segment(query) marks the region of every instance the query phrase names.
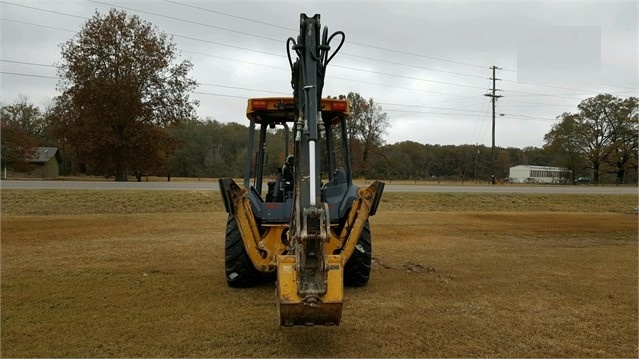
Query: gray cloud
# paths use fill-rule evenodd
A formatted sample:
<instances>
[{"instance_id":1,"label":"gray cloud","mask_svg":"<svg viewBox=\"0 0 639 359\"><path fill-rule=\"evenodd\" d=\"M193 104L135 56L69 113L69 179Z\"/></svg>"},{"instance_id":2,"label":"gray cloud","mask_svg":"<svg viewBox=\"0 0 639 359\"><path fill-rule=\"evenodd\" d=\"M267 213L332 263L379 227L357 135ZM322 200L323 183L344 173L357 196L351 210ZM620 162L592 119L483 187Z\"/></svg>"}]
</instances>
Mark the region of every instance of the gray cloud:
<instances>
[{"instance_id":1,"label":"gray cloud","mask_svg":"<svg viewBox=\"0 0 639 359\"><path fill-rule=\"evenodd\" d=\"M324 94L335 95L355 91L380 103L390 116L392 127L387 137L389 143L406 140L438 144L490 143L490 99L484 96L489 86L490 66L496 65L504 69L497 72L498 86L503 96L498 102L497 111L506 115L497 119L496 143L500 146L541 146L557 115L575 110L580 100L608 91L621 97L637 96L637 3L631 2L473 1L318 1L314 2L234 1L103 1L107 3L141 11L126 10L154 24L162 31L172 34L184 58L189 58L194 64L193 77L203 84L192 97L200 100L199 116L244 123L245 100L250 97L276 96L291 91L285 45L286 37L297 36L299 13L320 13L330 31L343 30L348 38L345 46L329 66ZM105 14L110 6L94 2L36 1L17 4L73 15L69 16L12 5L10 1L0 5L3 20L0 25L2 60L51 65L60 58L58 45L71 37L81 24L97 10ZM521 35L535 35L534 29L551 29L557 27L598 29L600 37L599 80L586 83L568 75L570 71L553 73L547 54L530 52L525 59L528 67L537 71L527 84L521 83ZM11 102L24 93L36 104L56 96L56 79L1 74L1 102ZM597 66L596 54L569 40L563 48L549 43L568 65L591 59L582 65ZM41 76L56 76L55 68L2 61L1 71ZM545 77L551 77L553 88L548 86Z\"/></svg>"}]
</instances>

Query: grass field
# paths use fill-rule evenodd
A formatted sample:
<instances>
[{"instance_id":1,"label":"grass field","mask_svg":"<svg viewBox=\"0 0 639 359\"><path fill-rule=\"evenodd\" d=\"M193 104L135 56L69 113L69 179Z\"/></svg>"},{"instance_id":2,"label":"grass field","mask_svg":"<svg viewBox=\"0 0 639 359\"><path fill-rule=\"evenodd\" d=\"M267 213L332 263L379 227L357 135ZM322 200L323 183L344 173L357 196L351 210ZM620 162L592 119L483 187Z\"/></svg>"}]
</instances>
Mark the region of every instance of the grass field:
<instances>
[{"instance_id":1,"label":"grass field","mask_svg":"<svg viewBox=\"0 0 639 359\"><path fill-rule=\"evenodd\" d=\"M638 264L636 195L541 195L402 193L386 193L377 215L372 220L374 267L368 287L346 289L342 324L338 327L278 328L273 283L241 291L226 287L223 266L225 215L218 194L204 191L1 191L1 357L636 357L638 348Z\"/></svg>"}]
</instances>

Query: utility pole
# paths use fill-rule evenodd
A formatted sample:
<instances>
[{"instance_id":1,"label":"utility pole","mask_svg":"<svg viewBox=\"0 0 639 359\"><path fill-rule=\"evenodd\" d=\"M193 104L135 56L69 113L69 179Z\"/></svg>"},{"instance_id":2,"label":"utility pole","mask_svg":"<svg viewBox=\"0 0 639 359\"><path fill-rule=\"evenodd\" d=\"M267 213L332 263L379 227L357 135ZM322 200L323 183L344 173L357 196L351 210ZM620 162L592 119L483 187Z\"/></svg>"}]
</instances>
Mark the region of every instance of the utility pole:
<instances>
[{"instance_id":1,"label":"utility pole","mask_svg":"<svg viewBox=\"0 0 639 359\"><path fill-rule=\"evenodd\" d=\"M492 66L492 78L490 78L492 81L492 92L484 95L492 98L492 163L491 184L496 185L495 170L495 103L498 98L503 97L502 95L496 95L496 91L502 91L497 89L496 88L496 80L501 80L496 78L495 72L498 68L500 70L502 69L495 66Z\"/></svg>"}]
</instances>

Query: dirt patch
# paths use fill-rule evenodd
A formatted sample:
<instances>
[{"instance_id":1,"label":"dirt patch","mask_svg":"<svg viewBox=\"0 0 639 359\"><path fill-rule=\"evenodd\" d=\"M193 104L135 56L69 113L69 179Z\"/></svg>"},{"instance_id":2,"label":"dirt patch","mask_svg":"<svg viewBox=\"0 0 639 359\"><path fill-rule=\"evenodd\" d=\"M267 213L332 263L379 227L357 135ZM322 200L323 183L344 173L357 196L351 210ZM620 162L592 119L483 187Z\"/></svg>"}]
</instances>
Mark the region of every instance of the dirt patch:
<instances>
[{"instance_id":1,"label":"dirt patch","mask_svg":"<svg viewBox=\"0 0 639 359\"><path fill-rule=\"evenodd\" d=\"M408 261L400 265L392 265L385 263L378 257L372 257L372 264L379 267L384 269L395 270L399 270L408 272L413 273L428 273L437 271L436 267L424 265L413 261Z\"/></svg>"},{"instance_id":2,"label":"dirt patch","mask_svg":"<svg viewBox=\"0 0 639 359\"><path fill-rule=\"evenodd\" d=\"M426 266L419 263L415 263L415 262L410 261L408 262L403 264L402 267L405 270L409 272L416 273L424 273L435 272L437 268L430 266Z\"/></svg>"}]
</instances>

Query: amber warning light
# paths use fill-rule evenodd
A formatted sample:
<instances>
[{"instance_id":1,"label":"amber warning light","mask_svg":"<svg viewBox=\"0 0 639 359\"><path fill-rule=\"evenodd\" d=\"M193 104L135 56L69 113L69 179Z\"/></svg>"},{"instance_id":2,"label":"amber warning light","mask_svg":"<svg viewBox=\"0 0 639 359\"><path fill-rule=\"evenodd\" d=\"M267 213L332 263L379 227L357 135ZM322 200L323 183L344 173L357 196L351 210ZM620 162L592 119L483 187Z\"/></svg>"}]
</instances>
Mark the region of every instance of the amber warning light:
<instances>
[{"instance_id":1,"label":"amber warning light","mask_svg":"<svg viewBox=\"0 0 639 359\"><path fill-rule=\"evenodd\" d=\"M331 110L334 111L345 111L347 106L347 103L345 102L335 102L331 103Z\"/></svg>"},{"instance_id":2,"label":"amber warning light","mask_svg":"<svg viewBox=\"0 0 639 359\"><path fill-rule=\"evenodd\" d=\"M265 100L252 100L251 103L251 107L255 110L263 109L267 109L267 101Z\"/></svg>"}]
</instances>

